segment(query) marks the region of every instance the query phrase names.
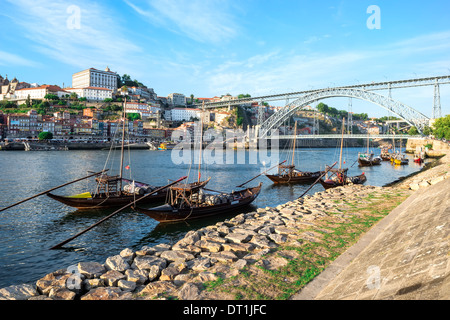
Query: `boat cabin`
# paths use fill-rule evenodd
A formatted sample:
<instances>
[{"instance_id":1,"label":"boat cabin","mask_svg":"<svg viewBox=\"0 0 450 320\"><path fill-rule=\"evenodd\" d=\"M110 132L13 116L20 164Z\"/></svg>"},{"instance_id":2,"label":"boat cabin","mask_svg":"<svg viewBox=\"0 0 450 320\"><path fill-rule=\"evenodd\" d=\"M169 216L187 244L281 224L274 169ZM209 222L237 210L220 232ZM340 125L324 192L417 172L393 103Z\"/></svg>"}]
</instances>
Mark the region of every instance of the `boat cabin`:
<instances>
[{"instance_id":1,"label":"boat cabin","mask_svg":"<svg viewBox=\"0 0 450 320\"><path fill-rule=\"evenodd\" d=\"M278 168L278 174L281 176L294 176L295 170L295 166L293 165L279 165Z\"/></svg>"},{"instance_id":2,"label":"boat cabin","mask_svg":"<svg viewBox=\"0 0 450 320\"><path fill-rule=\"evenodd\" d=\"M98 177L96 177L97 187L96 193L99 195L105 195L106 197L115 196L121 195L121 180L122 180L119 175L113 176L109 176L105 174Z\"/></svg>"}]
</instances>

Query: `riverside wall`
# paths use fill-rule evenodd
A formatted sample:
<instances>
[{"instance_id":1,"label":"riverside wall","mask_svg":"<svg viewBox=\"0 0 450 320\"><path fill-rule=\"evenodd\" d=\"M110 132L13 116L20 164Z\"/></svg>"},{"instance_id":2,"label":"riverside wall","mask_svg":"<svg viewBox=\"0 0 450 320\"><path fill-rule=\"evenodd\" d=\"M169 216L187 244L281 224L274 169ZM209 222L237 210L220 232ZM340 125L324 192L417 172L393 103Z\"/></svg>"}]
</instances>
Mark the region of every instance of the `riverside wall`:
<instances>
[{"instance_id":1,"label":"riverside wall","mask_svg":"<svg viewBox=\"0 0 450 320\"><path fill-rule=\"evenodd\" d=\"M0 289L0 300L138 300L175 298L181 300L216 299L234 299L234 296L206 290L204 284L234 279L254 265L259 269L276 270L285 266L295 257L287 255L281 256L272 254L281 248L292 248L319 242L322 236L318 231L311 232L311 228L328 219L334 223L348 218L349 204L356 205L364 202L370 205L370 198L388 198L395 193L404 192L408 195L419 189L426 191L429 186L441 183L450 177L450 159L448 155L435 161L434 165L389 187L378 187L359 185L351 185L324 191L274 207L259 208L253 212L240 214L230 219L196 230L191 230L180 240L172 244L161 244L151 247L145 246L136 251L126 248L102 262L82 261L72 266L67 266L46 275L34 283L15 285Z\"/></svg>"}]
</instances>

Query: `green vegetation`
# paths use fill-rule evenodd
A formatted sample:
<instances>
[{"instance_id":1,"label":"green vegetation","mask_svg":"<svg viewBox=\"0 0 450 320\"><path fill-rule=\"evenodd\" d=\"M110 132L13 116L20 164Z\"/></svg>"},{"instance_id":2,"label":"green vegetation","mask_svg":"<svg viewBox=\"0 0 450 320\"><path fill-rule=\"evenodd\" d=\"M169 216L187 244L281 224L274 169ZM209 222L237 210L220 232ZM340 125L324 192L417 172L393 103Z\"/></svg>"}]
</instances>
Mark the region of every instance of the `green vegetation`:
<instances>
[{"instance_id":1,"label":"green vegetation","mask_svg":"<svg viewBox=\"0 0 450 320\"><path fill-rule=\"evenodd\" d=\"M144 84L135 79L136 80L131 80L131 76L127 74L122 75L124 76L118 78L118 87L128 86L129 87L146 87Z\"/></svg>"},{"instance_id":2,"label":"green vegetation","mask_svg":"<svg viewBox=\"0 0 450 320\"><path fill-rule=\"evenodd\" d=\"M318 103L317 108L320 112L336 118L343 118L348 116L348 111L344 110L339 110L335 108L329 106L323 103ZM356 114L358 113L353 113L352 116L353 120L367 120L368 118L368 114L366 113Z\"/></svg>"},{"instance_id":3,"label":"green vegetation","mask_svg":"<svg viewBox=\"0 0 450 320\"><path fill-rule=\"evenodd\" d=\"M53 139L53 134L50 132L40 132L38 136L38 139L41 140L46 140Z\"/></svg>"},{"instance_id":4,"label":"green vegetation","mask_svg":"<svg viewBox=\"0 0 450 320\"><path fill-rule=\"evenodd\" d=\"M409 129L408 134L411 135L418 135L419 133L418 129L414 126L413 126Z\"/></svg>"},{"instance_id":5,"label":"green vegetation","mask_svg":"<svg viewBox=\"0 0 450 320\"><path fill-rule=\"evenodd\" d=\"M128 120L132 121L136 120L140 120L141 118L140 114L138 113L127 113L127 116Z\"/></svg>"},{"instance_id":6,"label":"green vegetation","mask_svg":"<svg viewBox=\"0 0 450 320\"><path fill-rule=\"evenodd\" d=\"M450 140L450 115L446 115L448 116L442 117L437 119L433 125L434 129L432 131L436 138L440 139L445 138L446 140Z\"/></svg>"},{"instance_id":7,"label":"green vegetation","mask_svg":"<svg viewBox=\"0 0 450 320\"><path fill-rule=\"evenodd\" d=\"M409 195L398 192L387 195L369 194L365 197L352 200L342 199L343 203L325 216L315 221L315 226L306 226L298 231L298 238L296 244L292 242L288 245L280 246L275 250L263 256L260 261L243 268L237 276L226 278L221 278L205 284L207 291L222 292L230 295L238 300L274 300L286 300L296 293L324 270L327 266L344 252L352 245L358 241L360 237L402 202ZM286 265L273 269L267 268L260 262L272 259L286 259Z\"/></svg>"}]
</instances>

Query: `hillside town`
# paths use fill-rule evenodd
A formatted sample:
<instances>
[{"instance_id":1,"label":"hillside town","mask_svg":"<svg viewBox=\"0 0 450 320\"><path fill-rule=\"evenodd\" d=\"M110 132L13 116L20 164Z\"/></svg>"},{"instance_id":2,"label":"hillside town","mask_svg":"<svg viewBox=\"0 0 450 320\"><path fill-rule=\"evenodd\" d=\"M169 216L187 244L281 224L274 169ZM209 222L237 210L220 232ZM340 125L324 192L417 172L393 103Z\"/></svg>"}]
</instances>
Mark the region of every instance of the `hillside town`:
<instances>
[{"instance_id":1,"label":"hillside town","mask_svg":"<svg viewBox=\"0 0 450 320\"><path fill-rule=\"evenodd\" d=\"M125 108L128 120L127 131L129 138L145 141L169 141L174 130L193 130L196 120L202 120L205 126L219 130L251 127L257 125L258 113L262 107L266 119L280 108L269 104L249 103L234 107L203 110L199 107L202 103L228 101L250 96L246 95L234 96L227 94L210 98L190 96L179 93L172 93L165 97L157 95L153 88L149 88L127 75L121 76L107 67L103 70L91 68L73 74L71 87L22 82L15 78L11 80L0 75L0 140L29 139L36 140L41 132L51 133L52 137L62 139L108 140L112 138L120 124L121 113L125 99L127 103ZM335 132L337 119L311 108L297 113L293 120L298 122L298 134L313 134ZM354 133L380 134L387 130L386 125L366 119L354 119L351 129ZM281 134L292 134L292 122L280 127Z\"/></svg>"}]
</instances>

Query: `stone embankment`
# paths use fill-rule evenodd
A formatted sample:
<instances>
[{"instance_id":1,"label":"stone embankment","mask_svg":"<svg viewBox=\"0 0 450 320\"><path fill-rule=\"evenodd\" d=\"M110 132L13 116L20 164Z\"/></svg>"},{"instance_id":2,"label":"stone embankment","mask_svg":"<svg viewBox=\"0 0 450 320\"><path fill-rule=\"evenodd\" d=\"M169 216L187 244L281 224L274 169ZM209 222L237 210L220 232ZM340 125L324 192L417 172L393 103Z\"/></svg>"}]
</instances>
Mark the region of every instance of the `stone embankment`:
<instances>
[{"instance_id":1,"label":"stone embankment","mask_svg":"<svg viewBox=\"0 0 450 320\"><path fill-rule=\"evenodd\" d=\"M448 155L428 164L428 170L420 171L416 174L411 175L409 178L404 180L397 184L398 187L403 188L414 190L418 190L421 188L425 188L431 185L437 184L445 179L450 178L450 155Z\"/></svg>"},{"instance_id":2,"label":"stone embankment","mask_svg":"<svg viewBox=\"0 0 450 320\"><path fill-rule=\"evenodd\" d=\"M126 300L171 299L189 300L204 299L288 299L322 271L370 228L413 193L416 183L421 187L425 185L422 181L432 184L439 179L449 178L449 163L448 156L441 159L437 166L408 179L393 187L380 187L353 185L328 190L274 207L259 208L253 212L240 214L230 219L196 230L191 230L180 240L172 245L162 244L151 247L145 246L136 251L127 248L108 258L103 263L85 261L48 274L33 284L14 285L0 290L0 300Z\"/></svg>"}]
</instances>

